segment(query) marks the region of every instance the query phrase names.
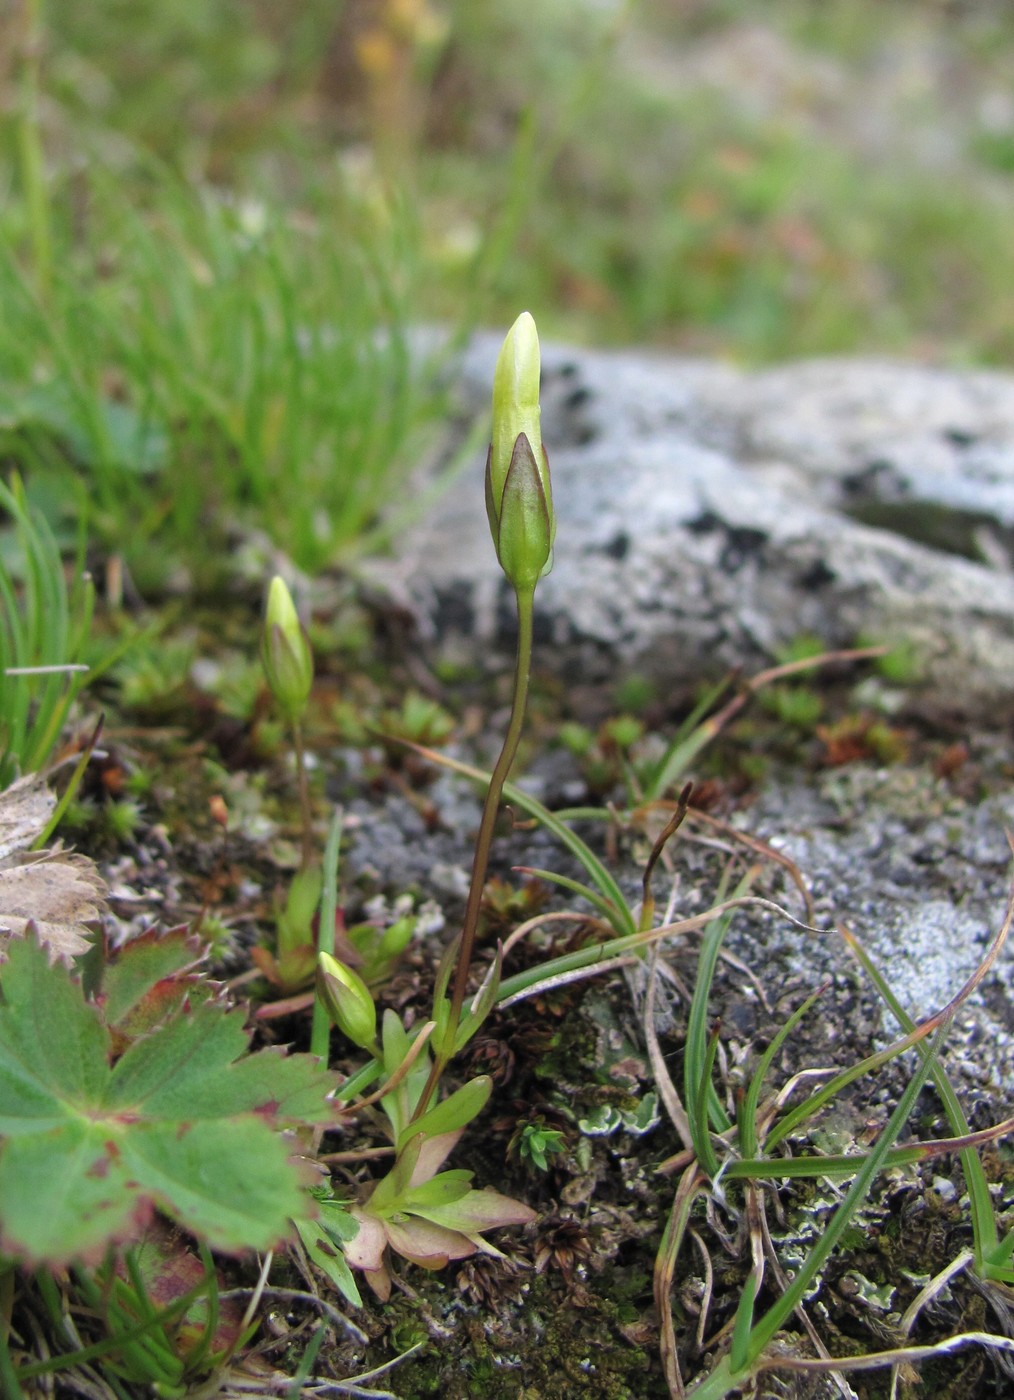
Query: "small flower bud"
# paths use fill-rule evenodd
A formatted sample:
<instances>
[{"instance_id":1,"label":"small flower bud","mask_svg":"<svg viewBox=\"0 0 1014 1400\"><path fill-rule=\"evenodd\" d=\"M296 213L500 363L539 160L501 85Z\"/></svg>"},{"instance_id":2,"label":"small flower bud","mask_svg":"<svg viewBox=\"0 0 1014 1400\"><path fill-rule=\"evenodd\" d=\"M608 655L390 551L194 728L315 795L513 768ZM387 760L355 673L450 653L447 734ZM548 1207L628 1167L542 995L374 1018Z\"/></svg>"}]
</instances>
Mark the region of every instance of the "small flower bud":
<instances>
[{"instance_id":1,"label":"small flower bud","mask_svg":"<svg viewBox=\"0 0 1014 1400\"><path fill-rule=\"evenodd\" d=\"M287 586L281 576L275 576L270 584L261 649L262 663L271 692L289 722L297 722L304 712L313 682L313 657L308 637L300 622Z\"/></svg>"},{"instance_id":2,"label":"small flower bud","mask_svg":"<svg viewBox=\"0 0 1014 1400\"><path fill-rule=\"evenodd\" d=\"M507 577L519 592L530 591L551 565L555 526L548 461L541 439L539 395L540 371L540 348L534 319L526 311L515 321L500 351L494 374L492 436L486 467L486 501L488 518L499 561Z\"/></svg>"},{"instance_id":3,"label":"small flower bud","mask_svg":"<svg viewBox=\"0 0 1014 1400\"><path fill-rule=\"evenodd\" d=\"M351 969L326 952L318 954L316 981L317 994L332 1022L357 1046L372 1053L376 1047L376 1008L371 994L362 979Z\"/></svg>"}]
</instances>

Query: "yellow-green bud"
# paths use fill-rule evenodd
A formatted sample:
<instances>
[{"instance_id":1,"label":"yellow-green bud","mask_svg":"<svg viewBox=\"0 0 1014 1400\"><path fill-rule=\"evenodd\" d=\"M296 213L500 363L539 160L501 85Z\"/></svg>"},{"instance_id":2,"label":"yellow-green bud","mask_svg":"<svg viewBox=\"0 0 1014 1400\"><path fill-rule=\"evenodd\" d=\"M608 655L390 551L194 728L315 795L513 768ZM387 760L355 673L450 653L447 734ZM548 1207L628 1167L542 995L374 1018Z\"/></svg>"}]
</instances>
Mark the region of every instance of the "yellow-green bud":
<instances>
[{"instance_id":1,"label":"yellow-green bud","mask_svg":"<svg viewBox=\"0 0 1014 1400\"><path fill-rule=\"evenodd\" d=\"M500 565L517 591L530 591L551 566L555 525L548 461L541 438L539 397L540 351L535 321L527 311L519 316L504 341L494 371L492 437L486 465L486 505L491 530Z\"/></svg>"},{"instance_id":2,"label":"yellow-green bud","mask_svg":"<svg viewBox=\"0 0 1014 1400\"><path fill-rule=\"evenodd\" d=\"M275 699L287 719L294 722L302 717L313 684L313 657L308 637L300 622L288 588L281 576L274 576L269 588L261 651L262 661L268 684Z\"/></svg>"},{"instance_id":3,"label":"yellow-green bud","mask_svg":"<svg viewBox=\"0 0 1014 1400\"><path fill-rule=\"evenodd\" d=\"M316 979L317 994L332 1022L357 1046L372 1053L376 1048L376 1009L371 993L361 978L350 968L326 952L321 952L318 956Z\"/></svg>"}]
</instances>

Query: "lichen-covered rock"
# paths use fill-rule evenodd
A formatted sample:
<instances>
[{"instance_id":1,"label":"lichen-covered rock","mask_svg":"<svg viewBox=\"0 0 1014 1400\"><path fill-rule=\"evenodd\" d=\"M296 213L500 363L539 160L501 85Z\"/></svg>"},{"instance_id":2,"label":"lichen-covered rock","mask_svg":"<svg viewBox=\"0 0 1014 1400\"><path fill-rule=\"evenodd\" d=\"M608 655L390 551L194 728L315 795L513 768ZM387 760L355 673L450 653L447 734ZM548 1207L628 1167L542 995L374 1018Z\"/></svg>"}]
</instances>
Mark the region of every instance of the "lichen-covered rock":
<instances>
[{"instance_id":1,"label":"lichen-covered rock","mask_svg":"<svg viewBox=\"0 0 1014 1400\"><path fill-rule=\"evenodd\" d=\"M544 420L559 524L555 569L537 591L540 635L553 643L541 656L588 681L614 674L617 664L635 667L673 691L727 665L759 666L801 632L817 634L832 648L861 638L913 646L923 673L916 701L929 711L995 718L1014 688L1014 376L863 361L817 361L751 373L708 362L548 348L544 354ZM425 634L453 647L455 636L508 646L514 614L485 533L479 460L471 491L458 484L402 541L398 563L379 569L381 580L413 608ZM472 344L461 367L465 398L478 411L486 402L497 341L484 335Z\"/></svg>"}]
</instances>

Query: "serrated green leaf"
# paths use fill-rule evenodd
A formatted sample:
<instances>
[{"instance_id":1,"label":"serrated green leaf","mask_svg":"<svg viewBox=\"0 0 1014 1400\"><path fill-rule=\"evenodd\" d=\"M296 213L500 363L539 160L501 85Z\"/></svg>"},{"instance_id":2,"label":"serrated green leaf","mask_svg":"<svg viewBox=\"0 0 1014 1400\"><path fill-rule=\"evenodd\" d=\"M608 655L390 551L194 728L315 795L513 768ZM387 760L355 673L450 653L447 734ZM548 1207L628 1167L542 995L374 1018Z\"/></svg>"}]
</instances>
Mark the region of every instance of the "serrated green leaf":
<instances>
[{"instance_id":1,"label":"serrated green leaf","mask_svg":"<svg viewBox=\"0 0 1014 1400\"><path fill-rule=\"evenodd\" d=\"M123 1030L131 1039L143 1031L151 1029L168 1015L197 983L197 978L179 975L202 959L201 943L185 927L164 933L151 932L130 940L104 968L102 973L101 1002L103 1019L109 1027Z\"/></svg>"},{"instance_id":2,"label":"serrated green leaf","mask_svg":"<svg viewBox=\"0 0 1014 1400\"><path fill-rule=\"evenodd\" d=\"M79 1119L34 1135L9 1139L0 1151L0 1241L5 1252L36 1262L69 1261L72 1257L98 1258L109 1244L139 1235L148 1212L136 1191L127 1190L117 1163L115 1140L101 1126Z\"/></svg>"},{"instance_id":3,"label":"serrated green leaf","mask_svg":"<svg viewBox=\"0 0 1014 1400\"><path fill-rule=\"evenodd\" d=\"M34 939L28 938L10 942L8 962L2 971L3 1004L0 1008L0 1134L39 1130L47 1121L55 1125L67 1116L60 1103L85 1105L103 1097L110 1074L107 1061L108 1036L92 1009L86 1008L80 992L61 963L52 967Z\"/></svg>"},{"instance_id":4,"label":"serrated green leaf","mask_svg":"<svg viewBox=\"0 0 1014 1400\"><path fill-rule=\"evenodd\" d=\"M292 1146L256 1117L241 1116L219 1121L198 1123L181 1131L177 1124L151 1124L125 1133L122 1149L122 1164L125 1174L136 1178L160 1207L221 1250L268 1249L287 1236L289 1217L306 1210L302 1173L290 1161Z\"/></svg>"},{"instance_id":5,"label":"serrated green leaf","mask_svg":"<svg viewBox=\"0 0 1014 1400\"><path fill-rule=\"evenodd\" d=\"M130 1109L145 1117L181 1117L189 1120L215 1118L253 1111L282 1121L325 1122L334 1117L324 1098L334 1084L334 1077L321 1070L315 1057L306 1055L285 1056L271 1049L241 1059L248 1039L242 1010L226 1012L214 1004L206 1004L185 1015L179 1015L158 1032L133 1044L116 1065L106 1101L107 1107L121 1111Z\"/></svg>"},{"instance_id":6,"label":"serrated green leaf","mask_svg":"<svg viewBox=\"0 0 1014 1400\"><path fill-rule=\"evenodd\" d=\"M277 1128L281 1122L322 1122L331 1116L325 1097L336 1085L312 1056L286 1057L272 1050L249 1055L242 1014L208 1002L193 1011L178 1011L167 1023L135 1043L111 1069L111 1035L62 965L51 966L34 939L13 942L2 975L0 1014L0 1247L19 1258L55 1264L101 1256L108 1244L136 1238L153 1208L160 1208L217 1249L267 1249L287 1235L289 1217L307 1214L301 1171Z\"/></svg>"},{"instance_id":7,"label":"serrated green leaf","mask_svg":"<svg viewBox=\"0 0 1014 1400\"><path fill-rule=\"evenodd\" d=\"M150 1116L210 1117L251 1108L249 1103L230 1104L219 1076L214 1073L240 1057L248 1045L243 1011L222 1012L218 1007L204 1005L191 1014L177 1016L159 1030L133 1044L115 1066L105 1105L112 1109L131 1108Z\"/></svg>"}]
</instances>

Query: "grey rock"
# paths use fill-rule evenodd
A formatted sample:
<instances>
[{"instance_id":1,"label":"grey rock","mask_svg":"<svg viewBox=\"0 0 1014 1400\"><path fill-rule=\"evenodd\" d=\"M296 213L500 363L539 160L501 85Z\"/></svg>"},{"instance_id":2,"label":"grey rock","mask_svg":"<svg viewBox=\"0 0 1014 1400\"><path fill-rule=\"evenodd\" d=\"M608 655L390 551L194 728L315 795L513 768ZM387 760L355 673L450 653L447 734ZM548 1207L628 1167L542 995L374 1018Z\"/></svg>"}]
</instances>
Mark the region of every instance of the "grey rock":
<instances>
[{"instance_id":1,"label":"grey rock","mask_svg":"<svg viewBox=\"0 0 1014 1400\"><path fill-rule=\"evenodd\" d=\"M1003 830L1010 824L1012 801L998 796L976 805L956 798L933 775L917 768L878 769L865 764L806 778L796 774L764 785L744 822L752 834L764 836L810 876L821 935L804 935L776 918L764 921L763 962L814 985L824 976L840 977L856 965L835 928L842 923L859 939L915 1021L944 1009L973 975L1002 927L1010 887L1010 850ZM1008 946L957 1014L948 1039L950 1059L976 1103L980 1097L987 1109L1009 1101L1014 1087L1014 1003L1011 979L1012 953ZM899 1033L892 1017L885 1013L881 1034L883 1042Z\"/></svg>"},{"instance_id":2,"label":"grey rock","mask_svg":"<svg viewBox=\"0 0 1014 1400\"><path fill-rule=\"evenodd\" d=\"M801 632L817 634L830 647L853 645L860 637L914 648L924 675L918 701L925 710L980 717L1006 712L1014 681L1014 377L997 373L948 371L881 362L826 359L747 374L717 363L548 347L544 351L544 425L559 523L555 567L536 593L540 658L591 684L615 674L617 666L637 670L677 693L725 666L761 666ZM375 568L374 575L416 612L423 636L450 648L479 643L507 655L513 634L513 608L489 543L478 462L399 545L398 560ZM467 409L478 412L486 406L499 337L479 336L463 358L460 381Z\"/></svg>"}]
</instances>

